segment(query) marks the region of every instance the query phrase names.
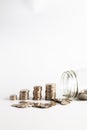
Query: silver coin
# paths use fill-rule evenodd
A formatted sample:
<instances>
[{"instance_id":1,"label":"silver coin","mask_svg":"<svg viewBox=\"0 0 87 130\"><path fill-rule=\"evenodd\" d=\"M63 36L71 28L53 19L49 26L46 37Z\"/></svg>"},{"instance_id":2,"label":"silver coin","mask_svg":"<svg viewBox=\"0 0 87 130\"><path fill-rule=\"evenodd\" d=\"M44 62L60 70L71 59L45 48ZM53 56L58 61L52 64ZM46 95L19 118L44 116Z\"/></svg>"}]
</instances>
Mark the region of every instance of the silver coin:
<instances>
[{"instance_id":1,"label":"silver coin","mask_svg":"<svg viewBox=\"0 0 87 130\"><path fill-rule=\"evenodd\" d=\"M83 93L79 93L77 96L78 99L81 100L87 100L87 94Z\"/></svg>"},{"instance_id":2,"label":"silver coin","mask_svg":"<svg viewBox=\"0 0 87 130\"><path fill-rule=\"evenodd\" d=\"M35 103L33 107L40 108L48 108L53 106L49 103Z\"/></svg>"},{"instance_id":3,"label":"silver coin","mask_svg":"<svg viewBox=\"0 0 87 130\"><path fill-rule=\"evenodd\" d=\"M28 104L20 103L18 104L14 104L10 106L20 108L24 108L28 107Z\"/></svg>"},{"instance_id":4,"label":"silver coin","mask_svg":"<svg viewBox=\"0 0 87 130\"><path fill-rule=\"evenodd\" d=\"M70 103L69 101L63 100L61 101L61 105L66 105Z\"/></svg>"},{"instance_id":5,"label":"silver coin","mask_svg":"<svg viewBox=\"0 0 87 130\"><path fill-rule=\"evenodd\" d=\"M62 105L66 105L70 103L70 100L68 99L52 99L52 101L54 101Z\"/></svg>"},{"instance_id":6,"label":"silver coin","mask_svg":"<svg viewBox=\"0 0 87 130\"><path fill-rule=\"evenodd\" d=\"M55 106L57 103L54 101L52 101L50 102L51 106Z\"/></svg>"}]
</instances>

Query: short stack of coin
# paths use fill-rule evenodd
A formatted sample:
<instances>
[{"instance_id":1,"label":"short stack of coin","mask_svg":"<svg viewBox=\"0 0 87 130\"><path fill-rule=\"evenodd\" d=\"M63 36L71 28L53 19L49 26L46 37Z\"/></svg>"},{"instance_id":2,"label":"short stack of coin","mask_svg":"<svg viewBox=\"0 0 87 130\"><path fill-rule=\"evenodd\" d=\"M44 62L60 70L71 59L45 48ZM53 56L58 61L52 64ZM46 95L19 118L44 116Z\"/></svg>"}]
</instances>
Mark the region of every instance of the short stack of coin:
<instances>
[{"instance_id":1,"label":"short stack of coin","mask_svg":"<svg viewBox=\"0 0 87 130\"><path fill-rule=\"evenodd\" d=\"M52 83L53 84L46 84L45 99L48 100L55 99L56 97L56 84Z\"/></svg>"},{"instance_id":2,"label":"short stack of coin","mask_svg":"<svg viewBox=\"0 0 87 130\"><path fill-rule=\"evenodd\" d=\"M87 100L87 90L82 90L78 93L77 98L80 100Z\"/></svg>"},{"instance_id":3,"label":"short stack of coin","mask_svg":"<svg viewBox=\"0 0 87 130\"><path fill-rule=\"evenodd\" d=\"M17 100L17 95L13 94L15 95L10 95L10 100Z\"/></svg>"},{"instance_id":4,"label":"short stack of coin","mask_svg":"<svg viewBox=\"0 0 87 130\"><path fill-rule=\"evenodd\" d=\"M19 100L28 100L29 98L29 90L27 89L23 89L20 91Z\"/></svg>"},{"instance_id":5,"label":"short stack of coin","mask_svg":"<svg viewBox=\"0 0 87 130\"><path fill-rule=\"evenodd\" d=\"M41 100L42 96L42 86L35 86L33 92L33 100Z\"/></svg>"}]
</instances>

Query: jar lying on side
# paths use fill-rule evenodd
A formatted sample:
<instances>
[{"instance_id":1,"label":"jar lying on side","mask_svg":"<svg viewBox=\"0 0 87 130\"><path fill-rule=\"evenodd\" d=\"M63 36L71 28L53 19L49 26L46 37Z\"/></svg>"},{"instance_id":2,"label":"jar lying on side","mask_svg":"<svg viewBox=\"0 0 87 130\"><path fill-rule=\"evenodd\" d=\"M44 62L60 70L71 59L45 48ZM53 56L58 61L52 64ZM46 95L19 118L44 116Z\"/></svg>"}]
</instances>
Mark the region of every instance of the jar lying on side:
<instances>
[{"instance_id":1,"label":"jar lying on side","mask_svg":"<svg viewBox=\"0 0 87 130\"><path fill-rule=\"evenodd\" d=\"M76 98L79 92L80 92L85 89L87 92L87 69L83 69L75 71L72 70L63 72L63 73L61 77L61 81L60 92L62 94L59 94L63 97L72 98Z\"/></svg>"}]
</instances>

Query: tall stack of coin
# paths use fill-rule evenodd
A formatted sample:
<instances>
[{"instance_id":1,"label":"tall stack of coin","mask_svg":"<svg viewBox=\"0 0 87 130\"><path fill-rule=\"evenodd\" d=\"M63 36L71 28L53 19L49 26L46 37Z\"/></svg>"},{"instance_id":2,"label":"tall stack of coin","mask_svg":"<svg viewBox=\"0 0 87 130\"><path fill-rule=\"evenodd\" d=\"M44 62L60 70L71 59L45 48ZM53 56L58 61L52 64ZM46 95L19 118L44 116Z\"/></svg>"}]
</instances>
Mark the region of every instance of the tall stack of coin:
<instances>
[{"instance_id":1,"label":"tall stack of coin","mask_svg":"<svg viewBox=\"0 0 87 130\"><path fill-rule=\"evenodd\" d=\"M46 84L45 99L48 100L55 99L56 97L56 84L52 83L53 84Z\"/></svg>"},{"instance_id":2,"label":"tall stack of coin","mask_svg":"<svg viewBox=\"0 0 87 130\"><path fill-rule=\"evenodd\" d=\"M27 89L23 89L20 91L19 100L28 100L29 98L29 90Z\"/></svg>"},{"instance_id":3,"label":"tall stack of coin","mask_svg":"<svg viewBox=\"0 0 87 130\"><path fill-rule=\"evenodd\" d=\"M33 100L41 100L42 96L42 86L35 86L33 92Z\"/></svg>"}]
</instances>

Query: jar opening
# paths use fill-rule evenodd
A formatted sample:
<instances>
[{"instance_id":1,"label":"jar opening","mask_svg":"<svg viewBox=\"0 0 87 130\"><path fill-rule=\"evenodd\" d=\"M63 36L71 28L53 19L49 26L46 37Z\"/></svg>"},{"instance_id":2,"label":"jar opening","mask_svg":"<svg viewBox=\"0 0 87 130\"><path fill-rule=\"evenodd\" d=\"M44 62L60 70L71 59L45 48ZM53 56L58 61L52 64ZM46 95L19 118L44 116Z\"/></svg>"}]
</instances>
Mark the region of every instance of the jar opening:
<instances>
[{"instance_id":1,"label":"jar opening","mask_svg":"<svg viewBox=\"0 0 87 130\"><path fill-rule=\"evenodd\" d=\"M68 98L72 98L73 96L73 98L77 96L78 92L78 82L76 74L73 70L69 70L71 71L67 71L63 73L61 77L63 90L63 96L67 97Z\"/></svg>"}]
</instances>

